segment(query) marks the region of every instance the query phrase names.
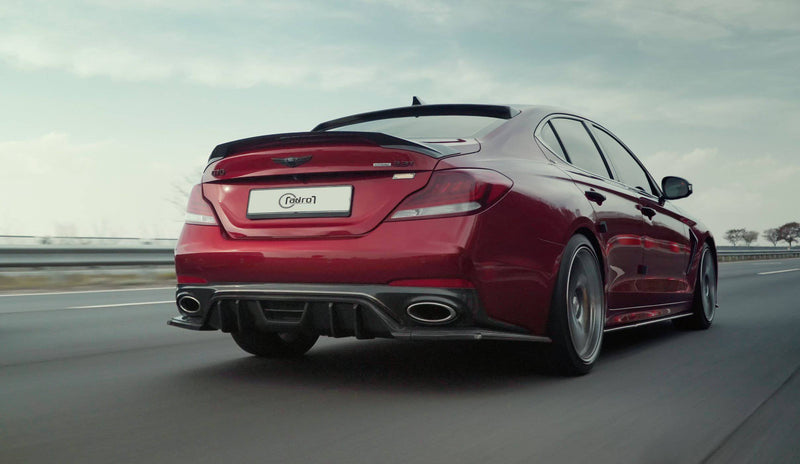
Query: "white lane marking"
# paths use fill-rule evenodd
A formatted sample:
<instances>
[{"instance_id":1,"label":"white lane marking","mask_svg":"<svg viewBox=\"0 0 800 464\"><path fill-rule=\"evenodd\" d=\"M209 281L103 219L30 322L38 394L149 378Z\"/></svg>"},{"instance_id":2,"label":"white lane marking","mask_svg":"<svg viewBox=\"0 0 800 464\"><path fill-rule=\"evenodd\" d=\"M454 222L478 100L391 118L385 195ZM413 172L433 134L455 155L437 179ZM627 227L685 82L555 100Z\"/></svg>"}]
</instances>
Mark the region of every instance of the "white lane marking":
<instances>
[{"instance_id":1,"label":"white lane marking","mask_svg":"<svg viewBox=\"0 0 800 464\"><path fill-rule=\"evenodd\" d=\"M800 271L800 268L794 268L790 269L780 270L764 272L757 273L757 275L768 275L782 273L797 271Z\"/></svg>"},{"instance_id":2,"label":"white lane marking","mask_svg":"<svg viewBox=\"0 0 800 464\"><path fill-rule=\"evenodd\" d=\"M177 287L173 286L171 287L161 287L139 288L100 290L71 291L59 292L22 293L14 294L0 294L0 297L16 297L27 296L50 295L64 295L75 294L98 293L125 292L139 291L156 290L174 289Z\"/></svg>"},{"instance_id":3,"label":"white lane marking","mask_svg":"<svg viewBox=\"0 0 800 464\"><path fill-rule=\"evenodd\" d=\"M130 306L147 305L158 304L175 303L175 300L167 300L165 301L137 302L133 303L110 304L102 305L77 306L71 307L66 308L68 309L87 309L102 308L119 307Z\"/></svg>"}]
</instances>

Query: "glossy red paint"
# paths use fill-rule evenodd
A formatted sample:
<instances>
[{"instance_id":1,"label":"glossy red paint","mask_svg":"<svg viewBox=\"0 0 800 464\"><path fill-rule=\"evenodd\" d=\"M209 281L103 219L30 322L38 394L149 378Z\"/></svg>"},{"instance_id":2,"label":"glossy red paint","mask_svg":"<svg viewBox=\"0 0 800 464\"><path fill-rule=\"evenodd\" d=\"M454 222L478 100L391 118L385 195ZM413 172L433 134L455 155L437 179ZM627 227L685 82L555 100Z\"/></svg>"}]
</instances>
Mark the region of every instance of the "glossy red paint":
<instances>
[{"instance_id":1,"label":"glossy red paint","mask_svg":"<svg viewBox=\"0 0 800 464\"><path fill-rule=\"evenodd\" d=\"M470 282L464 279L456 279L441 278L437 279L402 279L389 282L389 286L410 287L422 287L445 288L474 288L474 285Z\"/></svg>"},{"instance_id":2,"label":"glossy red paint","mask_svg":"<svg viewBox=\"0 0 800 464\"><path fill-rule=\"evenodd\" d=\"M177 284L206 284L209 282L205 279L200 277L188 275L177 275Z\"/></svg>"},{"instance_id":3,"label":"glossy red paint","mask_svg":"<svg viewBox=\"0 0 800 464\"><path fill-rule=\"evenodd\" d=\"M555 111L544 107L530 107L478 140L438 141L458 147L462 153L438 159L405 149L355 145L335 145L256 149L210 162L203 176L202 194L221 224L217 226L186 224L176 249L176 270L183 283L200 278L210 283L339 284L414 286L474 287L483 310L491 320L512 325L532 335L546 336L550 302L564 246L574 234L585 234L596 247L603 271L607 300L606 327L615 327L687 311L697 275L700 244L712 240L707 229L666 202L645 198L627 188L590 175L555 156L532 135L541 121ZM427 186L440 172L453 169L483 170L510 180L506 190L484 208L463 215L390 221L391 213ZM252 220L245 215L250 190L260 188L296 187L353 185L352 213L349 217ZM272 158L310 156L312 161L295 168L278 165ZM601 205L589 201L584 193L594 188L607 198ZM642 218L642 205L657 211L653 221ZM413 174L412 178L396 179L395 174Z\"/></svg>"}]
</instances>

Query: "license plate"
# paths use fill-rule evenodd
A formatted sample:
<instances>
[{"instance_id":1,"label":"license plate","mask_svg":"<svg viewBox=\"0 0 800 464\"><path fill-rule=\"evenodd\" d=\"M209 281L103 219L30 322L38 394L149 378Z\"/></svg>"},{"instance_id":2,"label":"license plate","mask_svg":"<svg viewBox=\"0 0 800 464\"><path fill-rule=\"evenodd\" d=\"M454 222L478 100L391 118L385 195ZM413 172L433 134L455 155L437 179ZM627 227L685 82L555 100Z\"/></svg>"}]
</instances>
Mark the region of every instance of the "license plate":
<instances>
[{"instance_id":1,"label":"license plate","mask_svg":"<svg viewBox=\"0 0 800 464\"><path fill-rule=\"evenodd\" d=\"M254 189L250 191L247 210L247 218L252 219L308 217L346 217L350 215L352 199L352 186L329 186L323 187L285 188L271 189Z\"/></svg>"}]
</instances>

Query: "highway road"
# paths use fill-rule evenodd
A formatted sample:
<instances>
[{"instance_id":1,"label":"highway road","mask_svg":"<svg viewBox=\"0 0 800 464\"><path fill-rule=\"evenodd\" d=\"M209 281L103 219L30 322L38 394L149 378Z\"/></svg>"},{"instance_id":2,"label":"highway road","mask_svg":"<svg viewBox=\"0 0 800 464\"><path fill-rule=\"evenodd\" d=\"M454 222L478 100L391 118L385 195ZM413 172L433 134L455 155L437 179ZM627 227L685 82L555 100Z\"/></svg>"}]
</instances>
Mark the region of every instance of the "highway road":
<instances>
[{"instance_id":1,"label":"highway road","mask_svg":"<svg viewBox=\"0 0 800 464\"><path fill-rule=\"evenodd\" d=\"M628 462L657 463L800 462L800 259L721 263L720 307L713 328L705 332L680 332L667 322L607 335L601 358L592 374L578 378L553 377L542 366L530 345L488 343L427 343L323 338L301 361L258 360L239 350L227 334L189 332L165 325L174 312L172 288L113 291L0 295L0 463L212 463L227 462L306 463L436 463Z\"/></svg>"}]
</instances>

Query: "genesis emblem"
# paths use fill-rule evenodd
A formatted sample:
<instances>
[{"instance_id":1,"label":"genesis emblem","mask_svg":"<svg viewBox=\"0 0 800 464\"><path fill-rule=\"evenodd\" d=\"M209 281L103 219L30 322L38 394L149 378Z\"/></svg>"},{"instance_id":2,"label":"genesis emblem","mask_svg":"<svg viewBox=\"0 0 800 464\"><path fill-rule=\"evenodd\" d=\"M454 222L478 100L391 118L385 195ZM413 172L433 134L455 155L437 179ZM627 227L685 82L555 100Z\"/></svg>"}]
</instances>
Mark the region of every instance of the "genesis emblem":
<instances>
[{"instance_id":1,"label":"genesis emblem","mask_svg":"<svg viewBox=\"0 0 800 464\"><path fill-rule=\"evenodd\" d=\"M307 156L301 157L273 158L272 157L272 161L285 166L294 168L301 165L306 163L312 159L311 155Z\"/></svg>"}]
</instances>

